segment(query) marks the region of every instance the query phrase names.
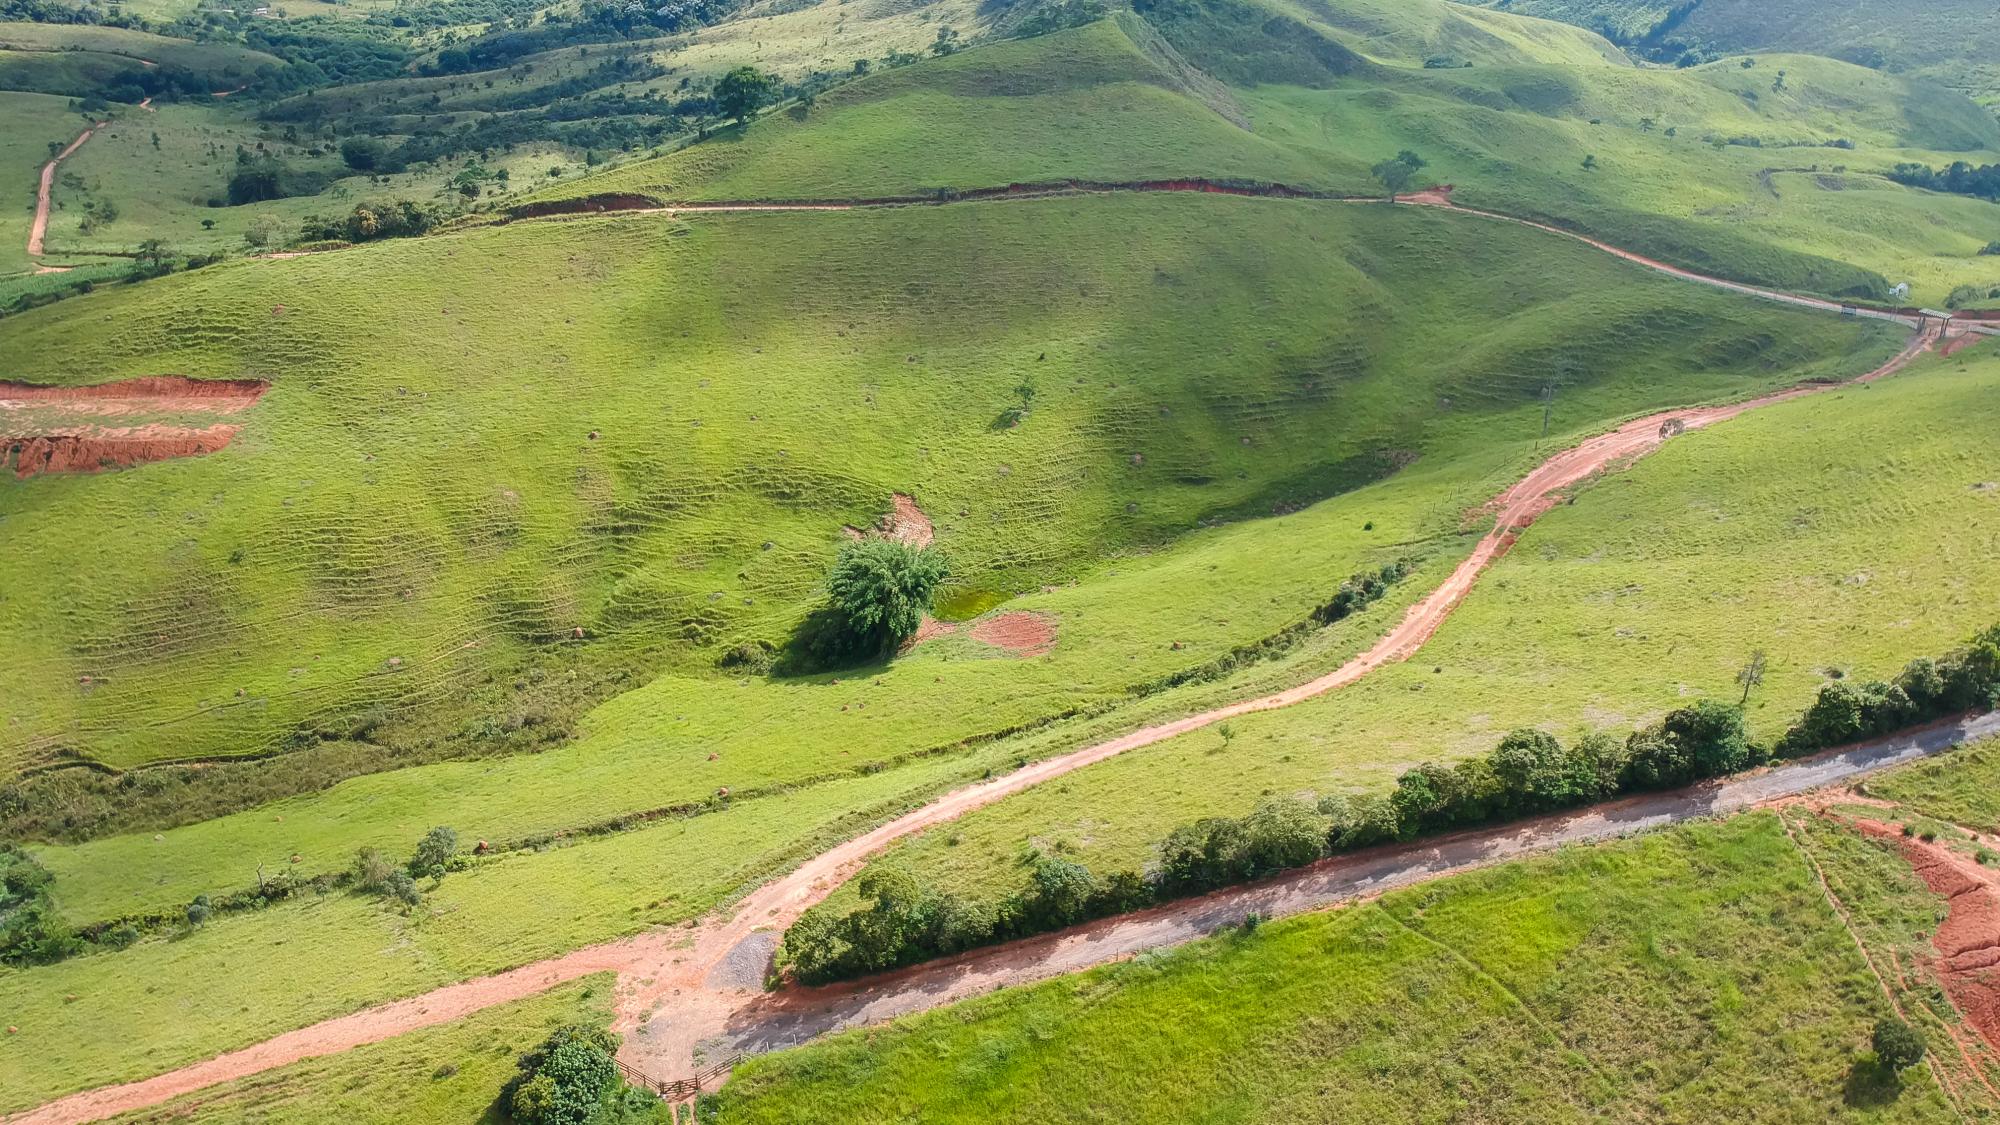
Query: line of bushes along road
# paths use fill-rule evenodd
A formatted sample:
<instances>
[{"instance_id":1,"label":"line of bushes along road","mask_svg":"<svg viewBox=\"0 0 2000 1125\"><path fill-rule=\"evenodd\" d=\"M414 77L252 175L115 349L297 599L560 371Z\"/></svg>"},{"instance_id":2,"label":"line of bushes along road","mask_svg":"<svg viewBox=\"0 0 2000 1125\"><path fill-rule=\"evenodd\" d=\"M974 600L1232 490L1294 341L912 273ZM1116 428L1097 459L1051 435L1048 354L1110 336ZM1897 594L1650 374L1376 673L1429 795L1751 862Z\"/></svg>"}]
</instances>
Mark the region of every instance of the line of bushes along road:
<instances>
[{"instance_id":1,"label":"line of bushes along road","mask_svg":"<svg viewBox=\"0 0 2000 1125\"><path fill-rule=\"evenodd\" d=\"M1209 817L1178 827L1157 845L1155 863L1145 872L1120 871L1100 876L1072 859L1044 853L1033 858L1026 886L997 902L975 901L926 884L895 866L873 866L857 885L869 905L846 914L826 903L805 912L785 934L780 961L807 984L878 972L1241 883L1376 844L1581 806L1621 795L1670 789L1896 731L1941 717L2000 706L2000 624L1943 658L1914 660L1892 681L1827 683L1791 727L1768 748L1751 740L1740 703L1704 699L1626 735L1593 732L1567 745L1540 729L1509 733L1490 753L1451 765L1424 763L1405 772L1387 795L1267 798L1242 817Z\"/></svg>"}]
</instances>

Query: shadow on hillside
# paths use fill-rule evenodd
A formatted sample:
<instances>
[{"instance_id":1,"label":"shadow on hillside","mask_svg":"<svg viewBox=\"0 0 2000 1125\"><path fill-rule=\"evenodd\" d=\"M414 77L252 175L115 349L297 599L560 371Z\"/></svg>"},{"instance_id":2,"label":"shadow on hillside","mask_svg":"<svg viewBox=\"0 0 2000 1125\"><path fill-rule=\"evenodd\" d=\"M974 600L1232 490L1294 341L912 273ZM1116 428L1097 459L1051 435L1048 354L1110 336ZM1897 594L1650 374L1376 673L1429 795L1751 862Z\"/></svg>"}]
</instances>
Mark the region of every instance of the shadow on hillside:
<instances>
[{"instance_id":1,"label":"shadow on hillside","mask_svg":"<svg viewBox=\"0 0 2000 1125\"><path fill-rule=\"evenodd\" d=\"M1843 1100L1847 1106L1854 1108L1873 1108L1891 1104L1899 1098L1903 1089L1902 1079L1898 1073L1871 1055L1854 1062L1844 1086Z\"/></svg>"}]
</instances>

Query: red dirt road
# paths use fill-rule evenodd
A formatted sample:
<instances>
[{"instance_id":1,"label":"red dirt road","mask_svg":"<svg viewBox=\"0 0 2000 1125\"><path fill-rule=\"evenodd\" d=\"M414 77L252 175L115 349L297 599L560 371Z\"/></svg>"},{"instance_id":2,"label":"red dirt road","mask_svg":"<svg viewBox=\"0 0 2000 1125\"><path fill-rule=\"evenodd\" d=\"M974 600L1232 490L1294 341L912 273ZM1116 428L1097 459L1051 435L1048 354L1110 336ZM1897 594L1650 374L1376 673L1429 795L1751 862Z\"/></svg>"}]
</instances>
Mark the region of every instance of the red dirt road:
<instances>
[{"instance_id":1,"label":"red dirt road","mask_svg":"<svg viewBox=\"0 0 2000 1125\"><path fill-rule=\"evenodd\" d=\"M1553 456L1496 499L1496 524L1445 582L1408 610L1401 623L1364 652L1334 671L1297 687L1145 728L957 790L820 854L748 895L726 914L712 916L691 928L663 930L603 945L337 1018L149 1079L71 1095L9 1119L22 1125L85 1122L156 1104L213 1085L304 1059L347 1050L529 996L589 972L619 972L617 1029L629 1036L620 1057L663 1080L691 1074L695 1045L725 1029L731 1016L759 996L755 980L743 980L742 961L760 961L781 930L855 874L869 858L893 842L1079 768L1241 715L1282 708L1352 683L1379 666L1408 659L1432 635L1490 564L1571 485L1642 456L1662 443L1667 429L1705 427L1759 406L1829 390L1844 383L1793 388L1737 404L1661 412L1638 419ZM1877 380L1903 367L1937 340L1939 325L1918 333L1900 354L1856 382Z\"/></svg>"},{"instance_id":2,"label":"red dirt road","mask_svg":"<svg viewBox=\"0 0 2000 1125\"><path fill-rule=\"evenodd\" d=\"M91 138L96 129L105 126L109 121L99 121L81 132L71 143L45 164L40 173L36 208L27 243L27 255L38 258L44 254L44 240L50 212L52 186L55 173L60 163Z\"/></svg>"}]
</instances>

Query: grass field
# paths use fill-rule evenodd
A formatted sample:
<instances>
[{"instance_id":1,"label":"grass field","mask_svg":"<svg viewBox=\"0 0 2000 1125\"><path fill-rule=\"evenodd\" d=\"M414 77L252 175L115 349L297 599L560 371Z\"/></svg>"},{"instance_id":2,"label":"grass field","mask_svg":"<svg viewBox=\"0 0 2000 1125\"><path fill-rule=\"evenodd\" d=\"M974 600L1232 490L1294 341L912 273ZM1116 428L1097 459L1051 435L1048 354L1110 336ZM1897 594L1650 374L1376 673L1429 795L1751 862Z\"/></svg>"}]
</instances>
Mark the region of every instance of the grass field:
<instances>
[{"instance_id":1,"label":"grass field","mask_svg":"<svg viewBox=\"0 0 2000 1125\"><path fill-rule=\"evenodd\" d=\"M1210 728L1102 763L899 845L877 863L903 865L936 884L993 899L1018 888L1023 854L1054 849L1100 872L1143 869L1168 830L1203 816L1241 814L1266 794L1384 791L1407 766L1486 752L1513 727L1538 726L1567 738L1591 728L1629 729L1695 697L1736 697L1733 676L1755 649L1769 652L1770 670L1748 713L1756 735L1774 739L1829 675L1889 676L1911 657L1941 652L2000 616L1992 595L2000 533L2000 463L1982 437L2000 416L2000 358L1984 347L1870 387L1775 406L1673 442L1632 469L1607 477L1537 523L1411 662L1381 670L1355 686L1288 709L1231 721L1229 736Z\"/></svg>"},{"instance_id":2,"label":"grass field","mask_svg":"<svg viewBox=\"0 0 2000 1125\"><path fill-rule=\"evenodd\" d=\"M472 1123L486 1120L503 1084L515 1075L515 1057L538 1044L556 1027L578 1023L603 1025L609 1021L612 978L608 973L562 986L542 996L482 1012L455 1023L414 1033L323 1059L304 1062L111 1120L126 1125L150 1125L182 1121L198 1114L202 1121L218 1123L332 1120L379 1125L422 1122Z\"/></svg>"},{"instance_id":3,"label":"grass field","mask_svg":"<svg viewBox=\"0 0 2000 1125\"><path fill-rule=\"evenodd\" d=\"M1949 1121L1956 1115L1924 1070L1912 1071L1899 1094L1874 1105L1844 1096L1873 1020L1888 1004L1775 816L1762 814L1496 867L1327 914L1310 915L960 1005L758 1059L740 1067L722 1095L722 1122L866 1120L984 1121L1376 1121L1380 1120Z\"/></svg>"},{"instance_id":4,"label":"grass field","mask_svg":"<svg viewBox=\"0 0 2000 1125\"><path fill-rule=\"evenodd\" d=\"M30 546L7 604L6 676L24 721L8 728L19 764L58 748L124 767L168 757L286 748L288 731L345 733L371 721L391 743L403 708L412 741L451 733L494 750L537 744L545 683L509 679L530 652L571 651L571 667L653 669L665 675L591 715L576 746L514 761L447 764L357 781L289 808L283 830L256 812L169 833L189 846L152 849L148 833L51 856L79 918L244 882L242 856L308 854L312 871L442 822L498 841L683 801L830 775L1106 699L1296 621L1354 571L1457 530L1458 513L1530 462L1551 364L1561 387L1551 433L1565 435L1644 409L1865 369L1894 347L1893 330L1760 304L1656 276L1529 230L1404 208L1146 196L910 211L603 221L567 226L559 244L532 226L199 274L21 316L5 357L22 374L92 379L167 370L276 380L230 451L128 473L34 480L10 489L8 522ZM1024 665L941 644L845 688L830 679L733 683L712 664L731 643L786 636L847 524L868 525L900 488L931 510L965 588L1011 594L1087 579L1004 607L1054 612L1061 631L1055 653ZM1154 550L1211 518L1255 514L1355 486L1415 457L1417 473L1320 513L1216 535L1121 582L1119 555ZM418 277L456 299L371 328L362 354L326 346L393 286ZM548 263L551 303L501 310L482 291L499 261L530 275L531 254ZM1275 550L1301 561L1290 576L1256 580L1256 602L1203 576ZM84 567L56 555L79 527L126 527L126 541ZM503 336L548 347L539 369L495 370L485 362ZM1507 285L1488 288L1442 281L1471 261L1510 262ZM1044 386L1023 426L991 428L1023 379ZM1448 310L1461 340L1447 369L1424 330ZM881 317L914 286L928 297L921 315ZM755 238L769 257L721 259L734 238ZM791 293L788 308L755 308L748 293Z\"/></svg>"},{"instance_id":5,"label":"grass field","mask_svg":"<svg viewBox=\"0 0 2000 1125\"><path fill-rule=\"evenodd\" d=\"M1555 448L1641 412L1865 372L1901 346L1901 331L1672 280L1544 232L1426 207L1172 194L1111 194L837 212L620 216L478 225L287 260L233 262L76 298L0 321L0 376L75 387L161 373L270 382L227 450L120 471L0 480L0 816L55 876L53 904L72 923L179 915L193 896L345 870L364 845L401 856L434 824L495 845L409 912L338 890L148 931L133 947L1 974L0 1114L91 1085L146 1076L366 1005L699 916L801 859L946 789L1121 731L1324 672L1389 628L1487 529L1480 505ZM1875 174L1896 160L1994 159L2000 124L1958 95L1838 62L1788 55L1674 71L1636 67L1592 33L1433 0L1148 0L1139 13L878 72L675 153L571 179L581 154L538 142L488 154L521 199L629 192L694 199L872 196L1052 179L1240 178L1367 194L1375 160L1415 147L1465 203L1550 219L1703 268L1833 294L1912 279L1918 302L1999 273L2000 206L1903 190ZM1925 1080L1880 1104L1841 1101L1879 995L1775 817L1758 816L1495 870L753 1064L725 1100L735 1119L1320 1119L1593 1117L1932 1120L1949 1109ZM1624 727L1731 684L1753 649L1772 657L1751 721L1768 738L1829 675L1879 675L2000 618L2000 354L1988 343L1876 385L1785 404L1674 441L1639 466L1591 484L1529 532L1418 657L1325 698L1139 750L989 807L881 859L979 898L1013 891L1024 855L1061 850L1101 873L1141 869L1168 828L1278 794L1379 790L1408 764L1484 752L1509 727ZM92 261L161 237L183 252L237 248L252 217L337 213L370 198L437 198L459 162L248 208L212 207L243 147L337 178L331 134L234 99L125 110L62 167L50 260ZM321 93L333 121L379 113L381 129L477 126L630 50L671 69L619 93L684 93L743 60L794 78L925 45L945 25L972 39L1005 32L1019 11L865 2L768 5L688 36L551 52L505 74L410 78ZM943 616L1033 613L1056 630L1048 652L1021 658L960 632L865 669L786 679L722 667L734 646L786 641L851 529L873 526L900 492L916 499L953 564ZM478 1118L522 1047L555 1019L604 1017L608 985L595 982L412 1039L287 1069L174 1108L232 1120ZM1909 947L1931 902L1818 824L1797 829L1869 903L1870 934ZM60 96L0 92L0 163L22 183L83 121ZM1247 667L1231 654L1300 622L1350 575L1407 557L1416 570L1376 606ZM0 74L51 87L152 45L108 38L72 52L12 51L0 24ZM1995 817L1984 777L1900 775L1930 816ZM54 283L27 273L24 208L0 223L0 299ZM77 214L110 199L121 214L86 236Z\"/></svg>"},{"instance_id":6,"label":"grass field","mask_svg":"<svg viewBox=\"0 0 2000 1125\"><path fill-rule=\"evenodd\" d=\"M200 42L111 26L0 22L0 48L18 52L80 52L89 55L116 56L136 61L211 73L219 79L247 80L260 67L282 65L277 57L229 43Z\"/></svg>"},{"instance_id":7,"label":"grass field","mask_svg":"<svg viewBox=\"0 0 2000 1125\"><path fill-rule=\"evenodd\" d=\"M149 939L123 951L90 955L28 970L0 968L0 1013L21 1032L0 1040L0 1113L18 1110L74 1089L139 1078L367 1006L693 917L916 799L1004 764L1003 755L992 749L960 759L933 759L896 771L849 779L715 813L491 860L448 876L418 912L406 916L376 898L341 893L310 895L255 911L220 915L198 929Z\"/></svg>"},{"instance_id":8,"label":"grass field","mask_svg":"<svg viewBox=\"0 0 2000 1125\"><path fill-rule=\"evenodd\" d=\"M1931 818L1983 832L2000 831L2000 746L1988 745L1954 757L1948 761L1924 764L1904 769L1869 783L1866 792L1912 808Z\"/></svg>"},{"instance_id":9,"label":"grass field","mask_svg":"<svg viewBox=\"0 0 2000 1125\"><path fill-rule=\"evenodd\" d=\"M1501 14L1444 0L1277 0L1270 8L1316 29L1360 55L1393 65L1412 66L1453 64L1477 66L1531 64L1588 67L1631 65L1620 49L1598 35L1558 22Z\"/></svg>"}]
</instances>

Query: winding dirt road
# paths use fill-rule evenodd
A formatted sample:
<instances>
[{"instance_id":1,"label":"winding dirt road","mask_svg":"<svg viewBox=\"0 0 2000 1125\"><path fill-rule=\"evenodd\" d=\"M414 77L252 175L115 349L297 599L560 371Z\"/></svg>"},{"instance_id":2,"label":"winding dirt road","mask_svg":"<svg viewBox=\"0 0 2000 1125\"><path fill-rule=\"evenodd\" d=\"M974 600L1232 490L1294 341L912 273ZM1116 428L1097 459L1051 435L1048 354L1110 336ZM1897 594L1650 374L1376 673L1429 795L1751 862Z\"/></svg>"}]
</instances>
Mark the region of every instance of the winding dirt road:
<instances>
[{"instance_id":1,"label":"winding dirt road","mask_svg":"<svg viewBox=\"0 0 2000 1125\"><path fill-rule=\"evenodd\" d=\"M107 120L97 122L85 129L66 147L61 150L43 166L40 174L36 207L28 238L26 250L30 258L44 255L44 241L50 213L52 186L58 166L93 136L95 130L109 124Z\"/></svg>"},{"instance_id":2,"label":"winding dirt road","mask_svg":"<svg viewBox=\"0 0 2000 1125\"><path fill-rule=\"evenodd\" d=\"M694 927L650 932L336 1018L148 1079L74 1094L7 1120L40 1125L93 1121L299 1060L344 1051L545 991L560 983L603 970L618 972L616 1029L629 1035L620 1057L647 1073L669 1080L692 1074L695 1046L722 1035L749 1044L798 1041L782 1027L805 1028L871 1018L873 999L843 1009L835 996L812 1017L763 999L759 985L762 968L781 930L857 872L866 860L892 842L1096 762L1241 715L1283 708L1352 683L1380 666L1408 659L1428 640L1483 573L1569 486L1645 455L1678 431L1708 426L1753 409L1847 385L1823 384L1792 388L1736 404L1656 412L1553 455L1494 500L1495 525L1442 584L1409 609L1401 622L1367 650L1326 675L1292 688L1148 727L950 793L817 856ZM1898 371L1937 340L1943 325L1925 324L1897 356L1854 382L1870 382ZM911 985L879 998L885 1010L943 993L922 984L924 968L910 971ZM1061 970L1066 961L1029 958L1020 968L1023 980ZM1396 864L1427 850L1454 855L1447 840L1376 857ZM1805 787L1823 783L1806 767L1771 773ZM1431 875L1485 859L1474 853L1424 870ZM757 1012L772 1012L772 1031L761 1032ZM1498 831L1539 838L1533 826ZM1305 893L1299 910L1324 900ZM1169 926L1161 940L1184 940ZM1751 778L1728 792L1750 792ZM1314 867L1291 881L1316 879ZM1198 929L1201 912L1187 916Z\"/></svg>"},{"instance_id":3,"label":"winding dirt road","mask_svg":"<svg viewBox=\"0 0 2000 1125\"><path fill-rule=\"evenodd\" d=\"M1195 193L1356 204L1383 203L1382 196L1349 196L1298 189L1275 183L1245 186L1197 178L1124 182L1062 181L968 190L943 198L910 197L761 201L750 200L662 202L639 195L615 195L526 204L514 209L508 222L600 216L659 215L669 216L756 212L817 212L1039 200L1074 196L1143 193ZM1616 257L1677 278L1799 307L1894 322L1917 328L1927 319L1901 311L1868 308L1732 281L1679 267L1552 224L1454 204L1450 185L1394 196L1396 204L1433 207L1461 214L1528 227L1580 243ZM2000 333L2000 327L1974 326L1968 330Z\"/></svg>"}]
</instances>

